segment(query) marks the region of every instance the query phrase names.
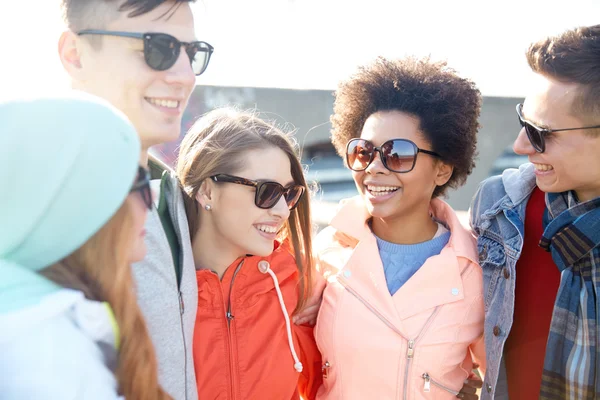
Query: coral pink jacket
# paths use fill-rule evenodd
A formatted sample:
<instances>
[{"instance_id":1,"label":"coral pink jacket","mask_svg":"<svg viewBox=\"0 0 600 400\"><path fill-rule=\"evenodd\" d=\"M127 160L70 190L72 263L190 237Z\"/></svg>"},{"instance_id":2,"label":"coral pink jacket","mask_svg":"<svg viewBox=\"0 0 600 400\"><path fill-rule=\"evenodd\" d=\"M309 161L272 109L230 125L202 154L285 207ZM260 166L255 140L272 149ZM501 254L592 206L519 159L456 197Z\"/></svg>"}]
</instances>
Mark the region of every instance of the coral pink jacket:
<instances>
[{"instance_id":1,"label":"coral pink jacket","mask_svg":"<svg viewBox=\"0 0 600 400\"><path fill-rule=\"evenodd\" d=\"M317 342L323 361L323 384L318 393L318 399L454 399L472 370L472 355L485 371L485 358L483 342L484 312L482 273L477 261L476 243L470 232L463 227L451 207L441 200L435 198L431 203L431 212L436 219L445 223L452 233L449 242L439 255L431 257L392 297L388 290L375 237L367 224L369 216L360 198L356 197L345 202L331 223L317 238L316 243L319 265L328 282L325 291L315 331Z\"/></svg>"}]
</instances>

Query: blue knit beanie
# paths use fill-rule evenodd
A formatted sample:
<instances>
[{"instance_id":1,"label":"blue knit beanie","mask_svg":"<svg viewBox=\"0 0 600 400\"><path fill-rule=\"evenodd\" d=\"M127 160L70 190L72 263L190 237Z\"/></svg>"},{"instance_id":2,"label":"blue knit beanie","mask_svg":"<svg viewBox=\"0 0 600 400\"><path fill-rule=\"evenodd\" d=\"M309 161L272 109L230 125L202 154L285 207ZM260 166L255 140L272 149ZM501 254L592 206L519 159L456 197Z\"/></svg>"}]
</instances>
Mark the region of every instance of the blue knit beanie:
<instances>
[{"instance_id":1,"label":"blue knit beanie","mask_svg":"<svg viewBox=\"0 0 600 400\"><path fill-rule=\"evenodd\" d=\"M34 272L53 264L79 248L111 218L123 203L135 178L140 159L140 141L134 128L124 115L105 101L80 92L70 92L59 96L14 101L0 104L0 311L9 291L14 302L15 290L19 290L19 297L34 298L36 292L44 293L41 277Z\"/></svg>"}]
</instances>

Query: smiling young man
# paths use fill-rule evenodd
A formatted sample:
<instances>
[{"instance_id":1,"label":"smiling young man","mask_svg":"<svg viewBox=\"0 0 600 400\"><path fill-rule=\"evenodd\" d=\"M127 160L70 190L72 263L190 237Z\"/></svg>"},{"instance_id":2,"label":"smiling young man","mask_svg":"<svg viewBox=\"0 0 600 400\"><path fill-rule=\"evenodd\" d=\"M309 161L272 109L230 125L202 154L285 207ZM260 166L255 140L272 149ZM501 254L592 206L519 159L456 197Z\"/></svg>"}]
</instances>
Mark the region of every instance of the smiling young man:
<instances>
[{"instance_id":1,"label":"smiling young man","mask_svg":"<svg viewBox=\"0 0 600 400\"><path fill-rule=\"evenodd\" d=\"M64 16L68 29L61 35L58 48L61 62L71 78L73 88L105 98L122 111L133 123L140 137L142 146L142 163L148 163L148 150L151 146L177 139L180 135L182 114L195 85L195 78L207 67L212 51L210 44L196 40L194 20L190 5L193 0L62 0ZM175 399L197 399L197 394L191 348L196 314L197 290L194 265L186 219L177 217L179 207L184 207L176 179L166 173L161 182L158 206L148 216L146 227L146 243L149 253L143 261L133 266L139 303L145 317L157 354L160 384Z\"/></svg>"},{"instance_id":2,"label":"smiling young man","mask_svg":"<svg viewBox=\"0 0 600 400\"><path fill-rule=\"evenodd\" d=\"M487 371L481 398L541 399L589 399L600 393L600 360L597 343L600 332L598 292L600 284L600 25L575 29L531 44L526 58L536 76L524 104L516 106L522 128L514 144L515 153L529 156L530 163L483 181L471 206L471 223L478 240L480 263L483 269L486 317L485 338L487 357Z\"/></svg>"}]
</instances>

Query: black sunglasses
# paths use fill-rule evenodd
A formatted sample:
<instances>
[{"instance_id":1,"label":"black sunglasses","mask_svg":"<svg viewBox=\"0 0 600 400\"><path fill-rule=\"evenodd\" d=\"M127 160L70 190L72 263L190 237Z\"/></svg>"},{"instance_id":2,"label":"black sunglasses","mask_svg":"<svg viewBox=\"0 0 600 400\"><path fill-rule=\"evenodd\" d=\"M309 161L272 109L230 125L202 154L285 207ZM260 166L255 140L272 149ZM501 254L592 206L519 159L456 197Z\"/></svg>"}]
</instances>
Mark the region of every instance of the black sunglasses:
<instances>
[{"instance_id":1,"label":"black sunglasses","mask_svg":"<svg viewBox=\"0 0 600 400\"><path fill-rule=\"evenodd\" d=\"M151 68L158 71L163 71L169 69L175 64L179 57L181 48L183 45L188 56L193 70L196 76L200 75L207 69L214 47L204 41L182 42L170 35L163 33L139 33L88 29L78 32L77 35L102 35L134 38L143 40L144 44L144 54L147 65Z\"/></svg>"},{"instance_id":2,"label":"black sunglasses","mask_svg":"<svg viewBox=\"0 0 600 400\"><path fill-rule=\"evenodd\" d=\"M542 128L525 119L522 114L523 104L519 103L516 107L516 110L521 127L525 129L528 138L533 147L537 152L542 153L545 151L545 136L554 132L569 131L576 130L600 128L600 125L573 128L553 129Z\"/></svg>"},{"instance_id":3,"label":"black sunglasses","mask_svg":"<svg viewBox=\"0 0 600 400\"><path fill-rule=\"evenodd\" d=\"M406 173L412 171L416 163L417 155L423 153L439 158L442 158L439 154L432 151L421 149L412 141L405 139L395 139L387 141L379 147L375 147L370 141L360 138L350 139L347 145L346 154L346 161L349 168L354 171L364 171L372 162L378 151L384 167L393 172L402 173Z\"/></svg>"},{"instance_id":4,"label":"black sunglasses","mask_svg":"<svg viewBox=\"0 0 600 400\"><path fill-rule=\"evenodd\" d=\"M297 206L305 191L304 187L300 185L292 185L288 187L283 187L280 183L269 181L256 181L226 174L219 174L209 177L215 182L228 182L257 188L254 201L256 206L262 209L269 209L274 207L283 195L289 209L292 210Z\"/></svg>"},{"instance_id":5,"label":"black sunglasses","mask_svg":"<svg viewBox=\"0 0 600 400\"><path fill-rule=\"evenodd\" d=\"M150 211L153 205L153 198L151 189L150 184L150 174L148 170L140 166L138 169L138 173L135 181L130 189L130 193L139 192L145 204Z\"/></svg>"}]
</instances>

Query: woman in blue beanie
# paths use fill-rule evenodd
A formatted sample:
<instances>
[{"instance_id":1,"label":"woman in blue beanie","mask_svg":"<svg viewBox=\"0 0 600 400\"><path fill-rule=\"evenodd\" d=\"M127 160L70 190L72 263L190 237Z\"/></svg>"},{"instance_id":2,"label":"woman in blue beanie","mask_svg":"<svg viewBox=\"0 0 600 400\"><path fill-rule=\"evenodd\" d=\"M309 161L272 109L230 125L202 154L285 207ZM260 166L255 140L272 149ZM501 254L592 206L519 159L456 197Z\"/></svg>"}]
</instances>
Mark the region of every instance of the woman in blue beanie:
<instances>
[{"instance_id":1,"label":"woman in blue beanie","mask_svg":"<svg viewBox=\"0 0 600 400\"><path fill-rule=\"evenodd\" d=\"M152 200L147 171L139 166L140 144L135 130L123 115L107 103L87 95L73 93L59 97L16 101L0 105L0 305L0 391L2 399L163 399L168 397L158 385L155 354L136 300L129 264L144 257L144 221Z\"/></svg>"}]
</instances>

